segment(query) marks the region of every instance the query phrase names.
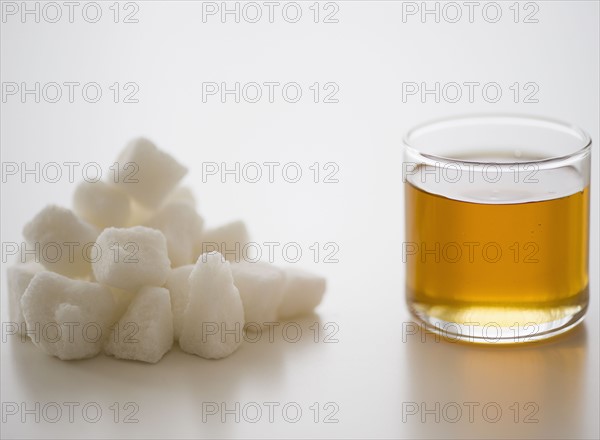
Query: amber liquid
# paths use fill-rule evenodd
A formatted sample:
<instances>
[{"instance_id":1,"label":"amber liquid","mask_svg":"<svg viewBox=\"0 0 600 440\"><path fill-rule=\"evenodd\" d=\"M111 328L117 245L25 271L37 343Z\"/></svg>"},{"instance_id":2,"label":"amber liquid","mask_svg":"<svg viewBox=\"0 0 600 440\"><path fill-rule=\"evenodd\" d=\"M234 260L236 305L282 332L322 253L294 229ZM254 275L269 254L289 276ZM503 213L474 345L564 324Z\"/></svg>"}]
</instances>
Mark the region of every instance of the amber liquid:
<instances>
[{"instance_id":1,"label":"amber liquid","mask_svg":"<svg viewBox=\"0 0 600 440\"><path fill-rule=\"evenodd\" d=\"M482 326L491 323L502 327L536 325L540 326L585 313L588 300L588 232L589 188L562 198L524 203L502 204L484 204L455 200L426 192L406 182L405 193L407 218L404 256L406 267L407 300L414 314L436 320L452 323L477 323Z\"/></svg>"}]
</instances>

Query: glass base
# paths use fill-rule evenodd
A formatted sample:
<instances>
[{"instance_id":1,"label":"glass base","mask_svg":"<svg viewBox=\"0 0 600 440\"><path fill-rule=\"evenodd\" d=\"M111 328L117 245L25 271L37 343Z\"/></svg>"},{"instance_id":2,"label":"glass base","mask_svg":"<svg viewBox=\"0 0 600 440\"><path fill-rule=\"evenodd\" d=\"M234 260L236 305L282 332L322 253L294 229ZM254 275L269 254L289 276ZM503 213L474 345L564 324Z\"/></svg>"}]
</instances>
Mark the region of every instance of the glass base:
<instances>
[{"instance_id":1,"label":"glass base","mask_svg":"<svg viewBox=\"0 0 600 440\"><path fill-rule=\"evenodd\" d=\"M483 305L446 306L437 304L409 303L409 309L413 316L426 330L440 335L448 340L484 344L503 344L526 343L554 337L571 329L582 321L587 310L587 300L577 305L567 305L547 307L506 307Z\"/></svg>"}]
</instances>

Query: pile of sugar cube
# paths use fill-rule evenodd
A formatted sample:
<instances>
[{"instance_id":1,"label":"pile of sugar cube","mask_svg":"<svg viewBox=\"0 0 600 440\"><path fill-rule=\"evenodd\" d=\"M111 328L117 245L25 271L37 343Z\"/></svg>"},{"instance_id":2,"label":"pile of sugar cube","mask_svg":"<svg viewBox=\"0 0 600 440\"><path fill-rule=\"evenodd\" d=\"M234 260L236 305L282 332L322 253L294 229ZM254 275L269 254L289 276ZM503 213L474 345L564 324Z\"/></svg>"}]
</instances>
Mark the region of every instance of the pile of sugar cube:
<instances>
[{"instance_id":1,"label":"pile of sugar cube","mask_svg":"<svg viewBox=\"0 0 600 440\"><path fill-rule=\"evenodd\" d=\"M226 251L249 244L248 232L243 222L237 221L212 229L204 228L204 219L197 213L195 198L190 189L179 184L188 169L146 139L140 138L129 142L118 158L114 172L107 180L84 181L76 187L73 198L73 210L54 205L45 206L23 229L25 249L19 261L7 269L7 280L10 322L22 337L29 337L38 348L63 360L89 358L103 352L118 358L157 363L176 341L184 352L215 360L230 355L244 342L243 332L256 331L274 323L312 312L321 301L325 291L326 279L297 268L281 268L267 262L239 260Z\"/></svg>"}]
</instances>

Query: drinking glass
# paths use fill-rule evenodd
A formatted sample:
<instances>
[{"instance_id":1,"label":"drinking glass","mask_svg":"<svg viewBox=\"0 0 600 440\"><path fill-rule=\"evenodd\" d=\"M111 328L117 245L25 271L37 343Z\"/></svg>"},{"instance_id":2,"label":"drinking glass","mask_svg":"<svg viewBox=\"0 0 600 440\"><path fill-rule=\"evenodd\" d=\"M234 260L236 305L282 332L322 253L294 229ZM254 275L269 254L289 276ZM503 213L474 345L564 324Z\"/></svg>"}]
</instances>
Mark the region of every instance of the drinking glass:
<instances>
[{"instance_id":1,"label":"drinking glass","mask_svg":"<svg viewBox=\"0 0 600 440\"><path fill-rule=\"evenodd\" d=\"M583 130L563 122L532 116L494 114L447 118L418 126L408 132L404 139L403 181L405 188L405 237L403 255L406 271L406 300L412 315L428 329L452 339L485 343L508 343L538 340L567 331L583 319L588 305L588 254L591 139Z\"/></svg>"}]
</instances>

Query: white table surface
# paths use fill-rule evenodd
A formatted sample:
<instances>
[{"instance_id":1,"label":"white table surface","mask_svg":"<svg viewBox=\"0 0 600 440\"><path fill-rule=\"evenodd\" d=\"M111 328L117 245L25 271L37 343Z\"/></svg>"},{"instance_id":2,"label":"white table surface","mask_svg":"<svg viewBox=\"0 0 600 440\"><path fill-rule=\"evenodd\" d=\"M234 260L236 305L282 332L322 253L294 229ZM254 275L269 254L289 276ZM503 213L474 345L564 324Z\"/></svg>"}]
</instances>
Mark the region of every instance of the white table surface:
<instances>
[{"instance_id":1,"label":"white table surface","mask_svg":"<svg viewBox=\"0 0 600 440\"><path fill-rule=\"evenodd\" d=\"M492 25L476 14L474 23L422 23L412 16L403 24L401 2L337 2L339 23L312 23L310 3L302 3L303 19L292 25L276 15L273 23L203 22L201 2L137 2L139 24L112 23L110 3L102 3L104 17L94 25L75 16L75 23L24 23L10 15L1 25L1 82L98 82L108 98L92 105L77 97L74 103L23 102L9 95L0 108L2 162L96 162L107 168L127 139L144 134L191 169L185 181L197 194L200 211L210 226L243 217L256 242L298 242L304 253L297 265L327 276L327 295L315 314L296 321L303 334L296 343L285 338L280 327L271 342L265 333L256 344L247 342L231 357L213 362L172 349L156 366L104 357L65 363L9 336L1 343L2 438L596 438L600 435L599 412L598 203L592 188L590 286L591 306L584 324L564 336L538 344L508 347L485 347L438 341L431 335L408 333L411 320L405 306L401 251L404 211L400 170L402 133L416 123L438 116L485 111L531 113L575 122L599 140L598 59L599 45L598 2L537 2L539 23L513 23L509 2L501 2L503 19ZM66 177L55 183L8 179L1 188L2 243L21 241L21 226L47 203L69 205L73 187ZM216 98L202 104L202 82L298 82L308 97L298 102L222 103ZM473 103L402 101L402 82L498 82L504 98L492 105L477 97ZM221 182L213 176L203 180L202 163L298 162L304 178L294 185L278 176L274 182ZM109 85L134 81L139 87L137 104L113 103ZM313 103L308 87L315 82L338 84L337 104ZM537 83L539 103L513 102L509 86L515 83ZM309 167L315 162L338 164L337 183L314 183ZM315 242L339 245L338 263L314 262L309 247ZM39 410L40 417L7 414L11 403ZM2 321L6 322L6 265L2 263ZM215 404L233 412L210 415L207 409ZM598 154L593 154L593 187L598 180ZM408 414L414 406L432 411L424 416ZM50 423L57 405L64 411L55 423ZM257 406L263 413L254 424ZM74 405L72 421L66 405ZM314 324L321 330L315 343ZM98 407L103 413L93 422Z\"/></svg>"}]
</instances>

